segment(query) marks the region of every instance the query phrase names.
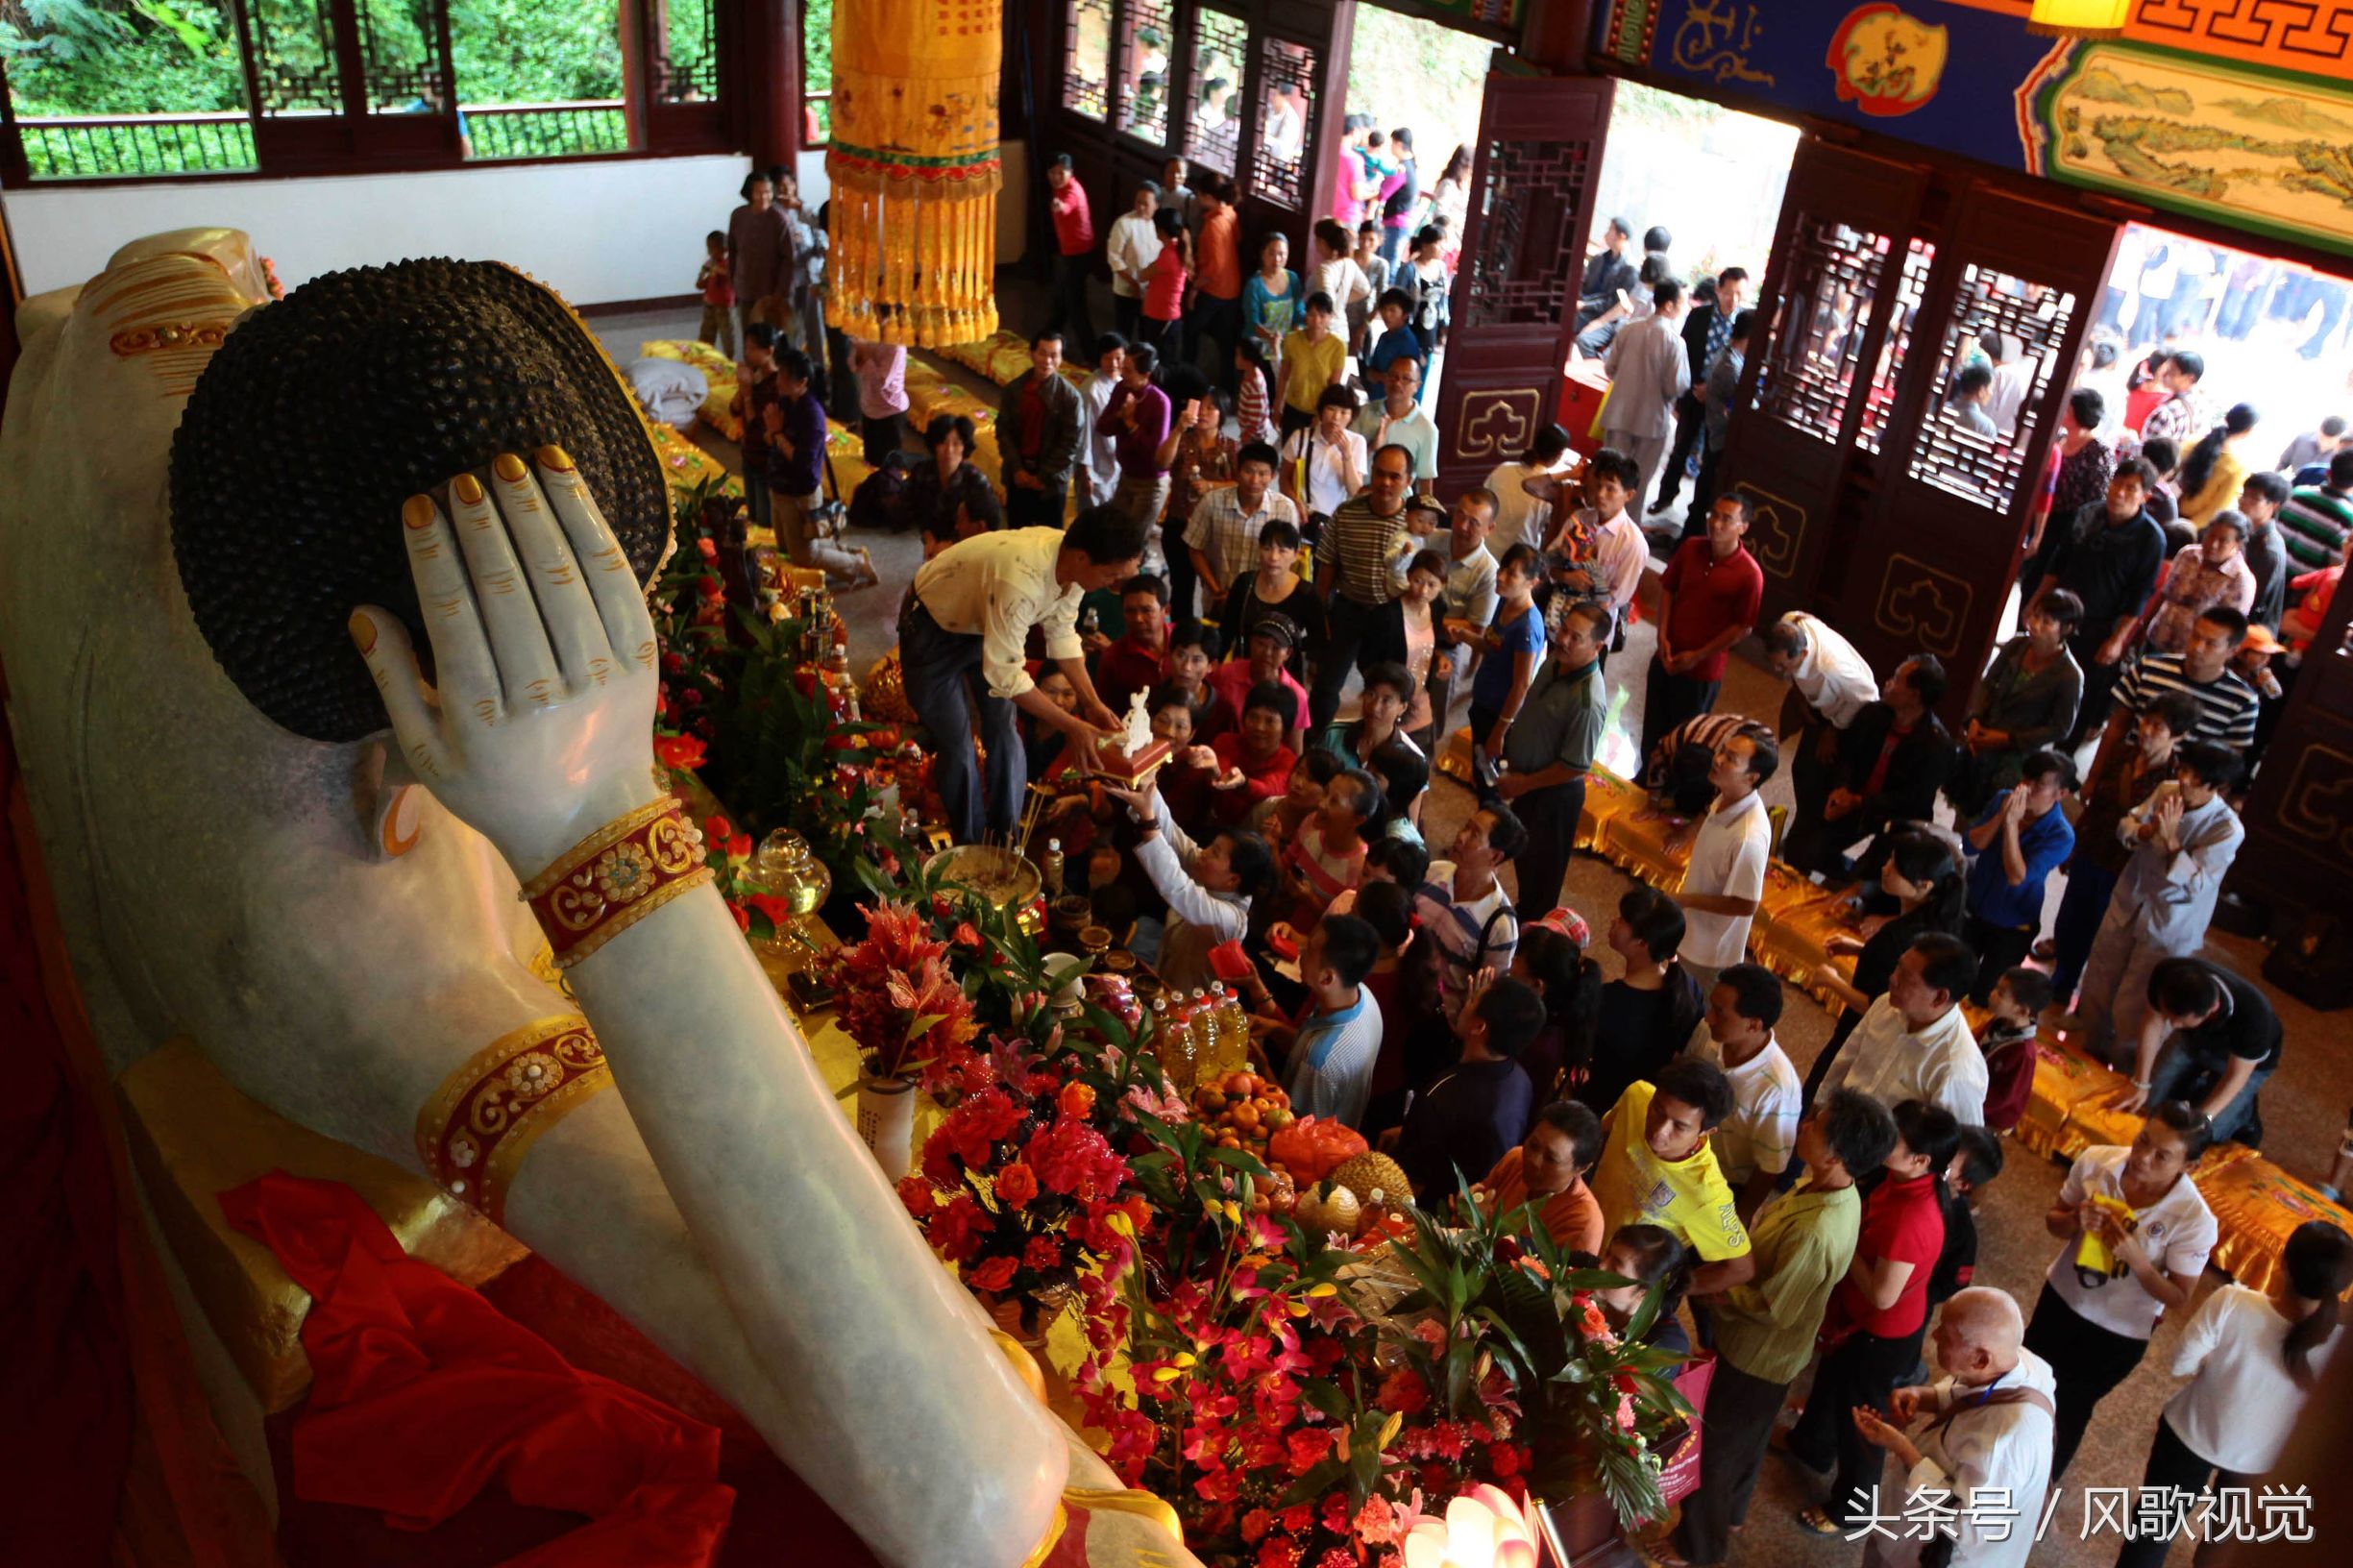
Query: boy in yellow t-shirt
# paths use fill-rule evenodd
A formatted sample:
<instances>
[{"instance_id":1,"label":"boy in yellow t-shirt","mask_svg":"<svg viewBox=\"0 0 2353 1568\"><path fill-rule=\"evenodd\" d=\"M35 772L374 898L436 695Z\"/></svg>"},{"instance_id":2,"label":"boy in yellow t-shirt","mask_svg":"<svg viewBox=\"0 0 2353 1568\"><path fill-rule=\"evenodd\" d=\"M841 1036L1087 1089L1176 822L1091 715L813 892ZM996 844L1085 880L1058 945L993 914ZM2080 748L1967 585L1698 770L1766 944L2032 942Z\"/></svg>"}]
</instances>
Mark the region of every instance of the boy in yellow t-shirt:
<instances>
[{"instance_id":1,"label":"boy in yellow t-shirt","mask_svg":"<svg viewBox=\"0 0 2353 1568\"><path fill-rule=\"evenodd\" d=\"M1694 1294L1721 1290L1747 1280L1753 1272L1749 1237L1737 1214L1732 1191L1722 1174L1707 1134L1732 1110L1734 1095L1721 1069L1694 1057L1675 1058L1651 1080L1633 1083L1605 1118L1605 1147L1588 1181L1609 1233L1630 1224L1653 1224L1672 1232L1703 1260L1691 1286Z\"/></svg>"},{"instance_id":2,"label":"boy in yellow t-shirt","mask_svg":"<svg viewBox=\"0 0 2353 1568\"><path fill-rule=\"evenodd\" d=\"M1331 328L1335 306L1330 296L1320 292L1311 295L1305 303L1305 326L1285 335L1282 348L1279 394L1282 432L1286 436L1313 423L1319 397L1326 387L1340 383L1346 363L1346 344Z\"/></svg>"}]
</instances>

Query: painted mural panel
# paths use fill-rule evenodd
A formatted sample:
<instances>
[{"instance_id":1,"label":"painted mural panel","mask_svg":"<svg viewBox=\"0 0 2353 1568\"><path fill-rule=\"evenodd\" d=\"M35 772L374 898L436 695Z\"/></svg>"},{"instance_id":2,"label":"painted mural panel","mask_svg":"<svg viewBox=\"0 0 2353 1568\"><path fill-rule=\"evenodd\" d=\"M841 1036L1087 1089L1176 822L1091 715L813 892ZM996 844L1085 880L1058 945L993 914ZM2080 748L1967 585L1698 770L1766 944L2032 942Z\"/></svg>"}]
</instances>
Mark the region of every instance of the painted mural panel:
<instances>
[{"instance_id":1,"label":"painted mural panel","mask_svg":"<svg viewBox=\"0 0 2353 1568\"><path fill-rule=\"evenodd\" d=\"M2088 43L2051 40L2025 31L2026 0L1614 0L1599 12L1594 44L1604 54L1710 93L1850 124L1998 165L2101 189L2243 228L2353 254L2353 0L2144 0L2127 39Z\"/></svg>"},{"instance_id":2,"label":"painted mural panel","mask_svg":"<svg viewBox=\"0 0 2353 1568\"><path fill-rule=\"evenodd\" d=\"M2269 231L2353 251L2353 95L2325 96L2303 89L2296 78L2245 66L2095 42L2055 53L2052 66L2020 89L2025 165L2030 172L2148 197L2243 228Z\"/></svg>"}]
</instances>

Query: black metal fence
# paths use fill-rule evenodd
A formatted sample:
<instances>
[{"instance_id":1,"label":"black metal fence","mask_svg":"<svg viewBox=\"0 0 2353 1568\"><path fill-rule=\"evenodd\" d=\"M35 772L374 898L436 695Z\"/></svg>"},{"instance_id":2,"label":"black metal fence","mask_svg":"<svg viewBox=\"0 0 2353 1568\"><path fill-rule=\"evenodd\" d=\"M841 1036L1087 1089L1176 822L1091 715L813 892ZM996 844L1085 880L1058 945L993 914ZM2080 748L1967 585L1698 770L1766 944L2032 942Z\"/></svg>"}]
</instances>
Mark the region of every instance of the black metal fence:
<instances>
[{"instance_id":1,"label":"black metal fence","mask_svg":"<svg viewBox=\"0 0 2353 1568\"><path fill-rule=\"evenodd\" d=\"M628 151L631 142L623 99L549 104L461 106L470 143L469 156L476 160L548 158Z\"/></svg>"},{"instance_id":2,"label":"black metal fence","mask_svg":"<svg viewBox=\"0 0 2353 1568\"><path fill-rule=\"evenodd\" d=\"M67 180L248 170L257 167L251 122L242 111L178 115L23 118L17 122L31 177L37 180Z\"/></svg>"}]
</instances>

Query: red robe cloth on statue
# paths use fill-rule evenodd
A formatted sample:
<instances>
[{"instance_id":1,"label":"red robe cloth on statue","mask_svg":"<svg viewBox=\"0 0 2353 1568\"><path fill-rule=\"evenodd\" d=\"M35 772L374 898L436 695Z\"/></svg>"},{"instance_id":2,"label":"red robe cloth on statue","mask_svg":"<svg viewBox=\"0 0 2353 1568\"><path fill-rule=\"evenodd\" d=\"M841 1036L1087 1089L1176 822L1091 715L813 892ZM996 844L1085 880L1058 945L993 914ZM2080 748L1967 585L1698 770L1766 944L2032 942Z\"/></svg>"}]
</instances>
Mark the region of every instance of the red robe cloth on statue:
<instances>
[{"instance_id":1,"label":"red robe cloth on statue","mask_svg":"<svg viewBox=\"0 0 2353 1568\"><path fill-rule=\"evenodd\" d=\"M276 1173L220 1196L230 1223L265 1243L314 1302L301 1331L315 1381L294 1436L295 1491L303 1498L379 1509L393 1524L424 1530L449 1517L494 1481L517 1503L587 1515L592 1522L509 1562L508 1568L625 1568L648 1564L709 1568L727 1531L735 1491L718 1482L719 1432L619 1383L571 1366L550 1344L436 1269L407 1258L381 1220L347 1187Z\"/></svg>"}]
</instances>

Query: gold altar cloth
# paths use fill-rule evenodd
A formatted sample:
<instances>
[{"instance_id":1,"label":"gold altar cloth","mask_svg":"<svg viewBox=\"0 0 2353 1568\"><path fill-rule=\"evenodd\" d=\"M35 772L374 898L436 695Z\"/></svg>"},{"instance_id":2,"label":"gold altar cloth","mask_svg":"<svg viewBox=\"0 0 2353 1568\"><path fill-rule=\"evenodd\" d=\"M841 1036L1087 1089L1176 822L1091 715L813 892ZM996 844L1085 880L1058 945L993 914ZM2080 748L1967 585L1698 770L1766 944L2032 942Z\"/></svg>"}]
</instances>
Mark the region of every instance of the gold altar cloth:
<instances>
[{"instance_id":1,"label":"gold altar cloth","mask_svg":"<svg viewBox=\"0 0 2353 1568\"><path fill-rule=\"evenodd\" d=\"M126 1069L117 1082L130 1150L161 1229L209 1322L266 1410L275 1413L298 1402L311 1376L298 1332L310 1303L261 1243L231 1229L221 1213L216 1195L274 1170L348 1184L384 1220L406 1251L477 1288L527 1255L527 1248L465 1206L440 1193L421 1175L292 1123L234 1090L191 1041L178 1038Z\"/></svg>"}]
</instances>

